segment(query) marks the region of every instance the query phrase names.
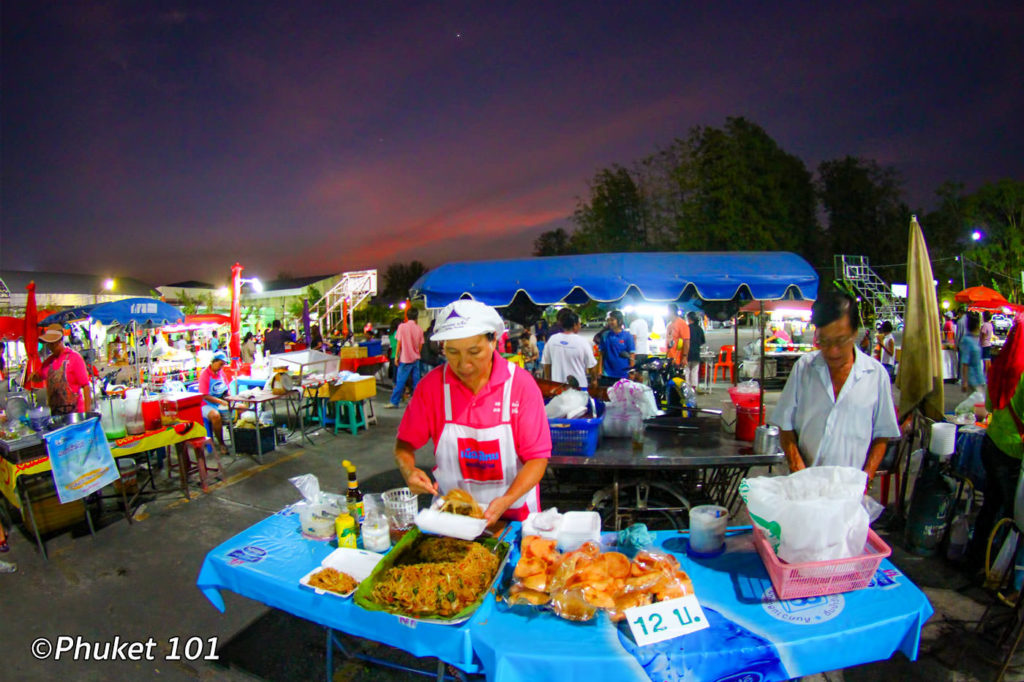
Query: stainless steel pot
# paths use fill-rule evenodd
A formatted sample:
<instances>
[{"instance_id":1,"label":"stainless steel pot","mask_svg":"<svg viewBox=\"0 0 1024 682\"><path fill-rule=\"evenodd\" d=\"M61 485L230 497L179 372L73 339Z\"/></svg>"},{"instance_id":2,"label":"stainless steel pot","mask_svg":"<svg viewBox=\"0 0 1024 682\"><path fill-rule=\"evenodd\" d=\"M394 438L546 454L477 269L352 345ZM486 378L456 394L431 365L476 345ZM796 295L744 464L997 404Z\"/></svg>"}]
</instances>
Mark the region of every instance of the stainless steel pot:
<instances>
[{"instance_id":1,"label":"stainless steel pot","mask_svg":"<svg viewBox=\"0 0 1024 682\"><path fill-rule=\"evenodd\" d=\"M773 425L764 424L757 427L755 433L753 444L753 450L755 454L774 454L780 451L780 431L778 427Z\"/></svg>"},{"instance_id":2,"label":"stainless steel pot","mask_svg":"<svg viewBox=\"0 0 1024 682\"><path fill-rule=\"evenodd\" d=\"M93 418L101 418L100 412L77 412L63 415L56 415L51 417L48 430L55 430L71 424L81 423Z\"/></svg>"}]
</instances>

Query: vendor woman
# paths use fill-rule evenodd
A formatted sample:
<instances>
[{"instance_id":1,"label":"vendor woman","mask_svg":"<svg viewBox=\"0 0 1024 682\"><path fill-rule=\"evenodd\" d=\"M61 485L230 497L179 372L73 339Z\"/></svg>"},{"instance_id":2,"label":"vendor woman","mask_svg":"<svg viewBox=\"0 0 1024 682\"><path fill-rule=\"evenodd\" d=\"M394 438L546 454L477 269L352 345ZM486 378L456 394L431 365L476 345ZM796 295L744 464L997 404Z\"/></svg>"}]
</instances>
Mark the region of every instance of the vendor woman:
<instances>
[{"instance_id":1,"label":"vendor woman","mask_svg":"<svg viewBox=\"0 0 1024 682\"><path fill-rule=\"evenodd\" d=\"M541 393L532 375L501 357L496 351L496 337L504 331L504 324L495 309L475 301L459 300L440 311L431 340L441 342L447 363L432 370L419 382L399 426L395 447L396 462L409 488L416 493L444 494L458 487L470 493L485 510L484 516L489 525L501 518L523 520L529 512L540 511L538 484L544 474L551 451L551 441ZM434 479L415 464L415 452L430 440L434 441Z\"/></svg>"},{"instance_id":2,"label":"vendor woman","mask_svg":"<svg viewBox=\"0 0 1024 682\"><path fill-rule=\"evenodd\" d=\"M221 453L227 453L227 448L224 442L223 431L223 415L228 415L230 406L226 399L229 389L230 380L224 371L227 361L227 356L222 352L218 352L213 355L210 365L201 372L198 382L198 391L204 398L203 414L208 421Z\"/></svg>"},{"instance_id":3,"label":"vendor woman","mask_svg":"<svg viewBox=\"0 0 1024 682\"><path fill-rule=\"evenodd\" d=\"M48 326L45 332L39 335L38 339L46 345L50 355L42 362L41 368L31 378L34 382L45 381L48 405L53 415L62 415L78 412L90 412L92 405L91 383L86 365L80 354L64 345L64 331L61 324L56 323Z\"/></svg>"}]
</instances>

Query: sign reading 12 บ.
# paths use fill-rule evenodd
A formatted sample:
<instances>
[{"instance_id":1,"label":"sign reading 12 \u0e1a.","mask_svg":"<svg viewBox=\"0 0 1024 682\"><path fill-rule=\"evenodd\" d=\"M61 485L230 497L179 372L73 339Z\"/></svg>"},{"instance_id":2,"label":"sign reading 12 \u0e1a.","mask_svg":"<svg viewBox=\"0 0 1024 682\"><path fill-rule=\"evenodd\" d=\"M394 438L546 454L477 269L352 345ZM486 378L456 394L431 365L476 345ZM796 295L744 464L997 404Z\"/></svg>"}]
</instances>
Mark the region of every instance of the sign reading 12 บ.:
<instances>
[{"instance_id":1,"label":"sign reading 12 \u0e1a.","mask_svg":"<svg viewBox=\"0 0 1024 682\"><path fill-rule=\"evenodd\" d=\"M695 595L691 594L684 597L639 607L630 608L625 611L625 616L636 644L642 646L663 641L707 628L709 624Z\"/></svg>"}]
</instances>

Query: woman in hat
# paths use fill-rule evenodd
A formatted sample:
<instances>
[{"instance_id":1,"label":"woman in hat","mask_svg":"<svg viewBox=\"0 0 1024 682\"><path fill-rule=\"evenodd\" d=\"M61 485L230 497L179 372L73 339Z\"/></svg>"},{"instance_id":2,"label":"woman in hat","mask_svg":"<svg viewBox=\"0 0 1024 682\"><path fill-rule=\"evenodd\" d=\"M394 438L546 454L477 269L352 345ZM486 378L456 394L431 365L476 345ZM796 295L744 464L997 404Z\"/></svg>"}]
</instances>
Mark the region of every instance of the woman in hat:
<instances>
[{"instance_id":1,"label":"woman in hat","mask_svg":"<svg viewBox=\"0 0 1024 682\"><path fill-rule=\"evenodd\" d=\"M485 510L484 517L490 525L502 517L513 520L524 520L529 512L540 511L538 484L544 474L551 451L551 441L542 397L536 382L527 371L504 359L496 351L496 339L504 330L504 323L494 309L476 301L459 300L442 309L436 321L436 331L429 339L443 343L443 352L447 362L429 372L418 384L399 426L395 447L395 460L409 488L416 493L446 494L456 488L468 491ZM430 440L434 441L434 479L415 464L415 452Z\"/></svg>"},{"instance_id":2,"label":"woman in hat","mask_svg":"<svg viewBox=\"0 0 1024 682\"><path fill-rule=\"evenodd\" d=\"M213 355L210 365L201 372L198 382L198 391L204 397L203 415L210 423L211 429L216 439L218 447L222 453L227 453L227 448L224 442L223 433L223 415L228 413L230 406L225 397L228 393L230 380L224 371L227 361L227 355L222 352L218 352Z\"/></svg>"},{"instance_id":3,"label":"woman in hat","mask_svg":"<svg viewBox=\"0 0 1024 682\"><path fill-rule=\"evenodd\" d=\"M49 355L42 363L41 369L30 378L34 381L44 381L46 385L47 399L52 415L62 415L77 412L89 412L92 406L92 395L90 378L84 359L75 351L64 345L64 331L61 324L57 323L48 326L45 332L38 337L40 342L44 343L49 351Z\"/></svg>"}]
</instances>

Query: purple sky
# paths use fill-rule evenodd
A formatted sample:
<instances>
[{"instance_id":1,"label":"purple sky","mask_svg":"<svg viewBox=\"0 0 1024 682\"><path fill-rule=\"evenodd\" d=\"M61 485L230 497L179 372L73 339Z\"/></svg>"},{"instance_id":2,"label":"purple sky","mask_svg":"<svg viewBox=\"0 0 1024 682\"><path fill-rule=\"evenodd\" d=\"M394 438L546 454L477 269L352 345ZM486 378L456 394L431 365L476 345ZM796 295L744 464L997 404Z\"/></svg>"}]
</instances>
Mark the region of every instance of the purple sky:
<instances>
[{"instance_id":1,"label":"purple sky","mask_svg":"<svg viewBox=\"0 0 1024 682\"><path fill-rule=\"evenodd\" d=\"M1003 177L1024 178L1024 11L1019 1L986 3L985 10L960 2L871 3L489 2L445 3L265 2L52 2L13 0L2 4L2 210L0 268L132 275L155 284L191 278L224 283L235 260L265 280L285 271L297 276L365 268L418 258L430 266L454 260L528 255L539 232L564 225L595 171L613 163L630 164L699 125L721 126L726 116L746 116L814 170L819 161L851 154L894 165L903 173L911 207L931 209L934 189L947 178L976 185Z\"/></svg>"}]
</instances>

